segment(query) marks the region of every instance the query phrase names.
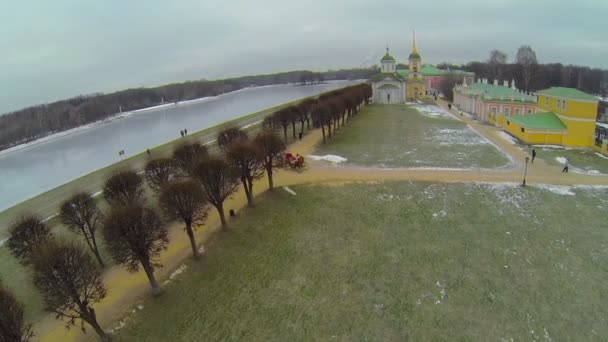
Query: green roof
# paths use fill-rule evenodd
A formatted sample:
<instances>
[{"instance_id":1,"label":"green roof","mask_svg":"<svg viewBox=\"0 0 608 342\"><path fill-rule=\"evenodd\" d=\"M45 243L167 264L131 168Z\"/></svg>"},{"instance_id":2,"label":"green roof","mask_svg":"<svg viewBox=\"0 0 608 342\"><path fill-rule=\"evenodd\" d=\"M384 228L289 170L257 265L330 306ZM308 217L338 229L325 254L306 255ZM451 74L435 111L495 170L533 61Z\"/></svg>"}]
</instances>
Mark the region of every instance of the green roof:
<instances>
[{"instance_id":1,"label":"green roof","mask_svg":"<svg viewBox=\"0 0 608 342\"><path fill-rule=\"evenodd\" d=\"M599 101L596 97L586 93L574 88L556 87L551 88L539 91L538 93L542 95L546 95L559 97L566 98L598 102Z\"/></svg>"},{"instance_id":2,"label":"green roof","mask_svg":"<svg viewBox=\"0 0 608 342\"><path fill-rule=\"evenodd\" d=\"M396 61L396 60L392 55L387 52L382 58L381 61Z\"/></svg>"},{"instance_id":3,"label":"green roof","mask_svg":"<svg viewBox=\"0 0 608 342\"><path fill-rule=\"evenodd\" d=\"M419 53L415 52L413 52L409 55L409 59L419 59L421 58Z\"/></svg>"},{"instance_id":4,"label":"green roof","mask_svg":"<svg viewBox=\"0 0 608 342\"><path fill-rule=\"evenodd\" d=\"M385 84L377 88L380 89L396 89L400 88L396 86L391 84Z\"/></svg>"},{"instance_id":5,"label":"green roof","mask_svg":"<svg viewBox=\"0 0 608 342\"><path fill-rule=\"evenodd\" d=\"M391 79L389 80L400 81L398 82L404 81L403 77L400 75L396 73L380 73L375 75L370 79L373 81L381 81L386 79L387 78Z\"/></svg>"},{"instance_id":6,"label":"green roof","mask_svg":"<svg viewBox=\"0 0 608 342\"><path fill-rule=\"evenodd\" d=\"M465 87L460 87L458 91L466 95L479 96L485 100L498 101L515 101L532 103L536 103L536 98L533 96L524 94L514 89L508 87L497 85L482 83L473 83Z\"/></svg>"},{"instance_id":7,"label":"green roof","mask_svg":"<svg viewBox=\"0 0 608 342\"><path fill-rule=\"evenodd\" d=\"M461 70L448 70L440 69L430 64L426 64L422 66L420 71L422 75L427 76L440 76L453 74L461 76L474 76L474 73ZM403 76L408 76L410 72L409 69L401 69L397 68L397 73Z\"/></svg>"},{"instance_id":8,"label":"green roof","mask_svg":"<svg viewBox=\"0 0 608 342\"><path fill-rule=\"evenodd\" d=\"M513 121L517 123L521 126L530 129L537 129L557 131L565 131L567 127L563 124L561 120L552 112L543 112L545 113L540 113L524 115L515 115L507 117L507 120Z\"/></svg>"}]
</instances>

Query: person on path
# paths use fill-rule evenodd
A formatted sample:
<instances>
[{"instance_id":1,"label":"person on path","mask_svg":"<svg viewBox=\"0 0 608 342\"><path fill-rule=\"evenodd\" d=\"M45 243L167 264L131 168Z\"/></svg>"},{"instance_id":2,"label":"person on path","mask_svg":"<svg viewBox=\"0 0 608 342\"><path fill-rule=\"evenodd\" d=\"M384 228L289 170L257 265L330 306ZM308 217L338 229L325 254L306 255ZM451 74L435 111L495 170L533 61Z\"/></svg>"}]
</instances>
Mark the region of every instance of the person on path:
<instances>
[{"instance_id":1,"label":"person on path","mask_svg":"<svg viewBox=\"0 0 608 342\"><path fill-rule=\"evenodd\" d=\"M536 156L536 152L535 149L532 149L532 155L531 162L533 163Z\"/></svg>"},{"instance_id":2,"label":"person on path","mask_svg":"<svg viewBox=\"0 0 608 342\"><path fill-rule=\"evenodd\" d=\"M452 103L448 103L448 107L450 111L452 106L451 104Z\"/></svg>"},{"instance_id":3,"label":"person on path","mask_svg":"<svg viewBox=\"0 0 608 342\"><path fill-rule=\"evenodd\" d=\"M184 131L180 130L180 134L183 139L184 136Z\"/></svg>"},{"instance_id":4,"label":"person on path","mask_svg":"<svg viewBox=\"0 0 608 342\"><path fill-rule=\"evenodd\" d=\"M299 140L302 140L303 133L301 131L299 134Z\"/></svg>"},{"instance_id":5,"label":"person on path","mask_svg":"<svg viewBox=\"0 0 608 342\"><path fill-rule=\"evenodd\" d=\"M563 169L562 170L563 173L567 173L569 169L569 162L568 158L565 158L564 165Z\"/></svg>"},{"instance_id":6,"label":"person on path","mask_svg":"<svg viewBox=\"0 0 608 342\"><path fill-rule=\"evenodd\" d=\"M184 135L187 135L187 129L184 129Z\"/></svg>"}]
</instances>

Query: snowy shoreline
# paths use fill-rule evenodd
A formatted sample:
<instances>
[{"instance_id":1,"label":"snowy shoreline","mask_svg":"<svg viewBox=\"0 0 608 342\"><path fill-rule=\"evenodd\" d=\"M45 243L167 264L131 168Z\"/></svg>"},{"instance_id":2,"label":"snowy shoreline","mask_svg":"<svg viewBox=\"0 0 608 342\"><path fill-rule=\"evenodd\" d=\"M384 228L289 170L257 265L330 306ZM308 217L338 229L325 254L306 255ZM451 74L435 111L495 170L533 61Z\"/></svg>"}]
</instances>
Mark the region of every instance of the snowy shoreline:
<instances>
[{"instance_id":1,"label":"snowy shoreline","mask_svg":"<svg viewBox=\"0 0 608 342\"><path fill-rule=\"evenodd\" d=\"M121 113L116 113L104 119L63 131L49 134L40 138L24 143L22 143L0 151L0 156L8 154L42 143L98 127L116 120L125 118L140 114L173 107L185 105L192 105L213 100L229 94L233 94L253 88L264 88L276 86L295 85L292 83L287 83L285 84L277 84L254 87L246 87L233 91L214 96L210 96L188 100L163 104L139 109Z\"/></svg>"}]
</instances>

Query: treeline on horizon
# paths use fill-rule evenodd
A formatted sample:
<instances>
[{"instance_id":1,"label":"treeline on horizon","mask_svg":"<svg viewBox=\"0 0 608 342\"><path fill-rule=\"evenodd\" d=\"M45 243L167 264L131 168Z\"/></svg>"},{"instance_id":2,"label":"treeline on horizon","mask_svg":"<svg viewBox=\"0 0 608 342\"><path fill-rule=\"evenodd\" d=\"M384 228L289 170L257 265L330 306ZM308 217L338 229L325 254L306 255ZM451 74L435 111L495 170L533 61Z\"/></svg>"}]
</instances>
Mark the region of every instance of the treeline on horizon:
<instances>
[{"instance_id":1,"label":"treeline on horizon","mask_svg":"<svg viewBox=\"0 0 608 342\"><path fill-rule=\"evenodd\" d=\"M316 72L302 70L263 75L247 76L218 80L200 80L169 84L157 87L128 89L107 94L98 93L89 95L81 95L68 99L40 105L33 106L12 112L0 116L0 150L41 138L45 136L109 118L122 111L126 112L154 106L159 104L191 100L204 97L215 96L249 87L291 83L306 84L320 83L329 80L366 79L377 73L377 69L373 67L335 70Z\"/></svg>"},{"instance_id":2,"label":"treeline on horizon","mask_svg":"<svg viewBox=\"0 0 608 342\"><path fill-rule=\"evenodd\" d=\"M514 79L518 88L523 90L534 91L540 90L552 87L563 87L576 88L582 91L592 94L606 96L608 92L608 70L572 65L564 65L560 63L537 64L533 75L530 80L529 89L525 89L525 84L522 69L522 65L514 63L503 64L501 69L497 72L492 71L492 66L487 62L471 62L464 65L455 65L447 63L438 64L437 67L443 69L458 69L476 73L476 78L488 78L490 83L496 78L502 86L502 81L507 80L510 82Z\"/></svg>"}]
</instances>

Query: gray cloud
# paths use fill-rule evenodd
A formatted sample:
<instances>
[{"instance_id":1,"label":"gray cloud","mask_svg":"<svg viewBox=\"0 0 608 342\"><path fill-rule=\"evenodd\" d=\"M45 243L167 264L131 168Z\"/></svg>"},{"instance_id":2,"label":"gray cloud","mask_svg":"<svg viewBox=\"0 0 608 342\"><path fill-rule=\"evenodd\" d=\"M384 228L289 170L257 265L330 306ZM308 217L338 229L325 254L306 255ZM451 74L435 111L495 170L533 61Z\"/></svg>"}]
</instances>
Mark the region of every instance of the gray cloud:
<instances>
[{"instance_id":1,"label":"gray cloud","mask_svg":"<svg viewBox=\"0 0 608 342\"><path fill-rule=\"evenodd\" d=\"M605 33L604 18L608 17L608 1L534 1L508 0L414 1L392 0L377 1L359 0L339 1L315 0L293 3L284 0L252 1L239 0L211 1L187 0L176 1L142 0L118 1L39 0L15 2L3 6L0 30L0 45L4 48L0 58L0 112L81 94L119 90L127 87L150 86L189 79L216 78L299 69L321 69L367 65L377 62L387 42L398 59L405 60L411 48L411 29L415 27L424 62L434 63L449 61L458 63L486 59L489 49L502 48L512 59L518 46L528 44L535 48L540 61L608 68L608 46L601 36Z\"/></svg>"}]
</instances>

